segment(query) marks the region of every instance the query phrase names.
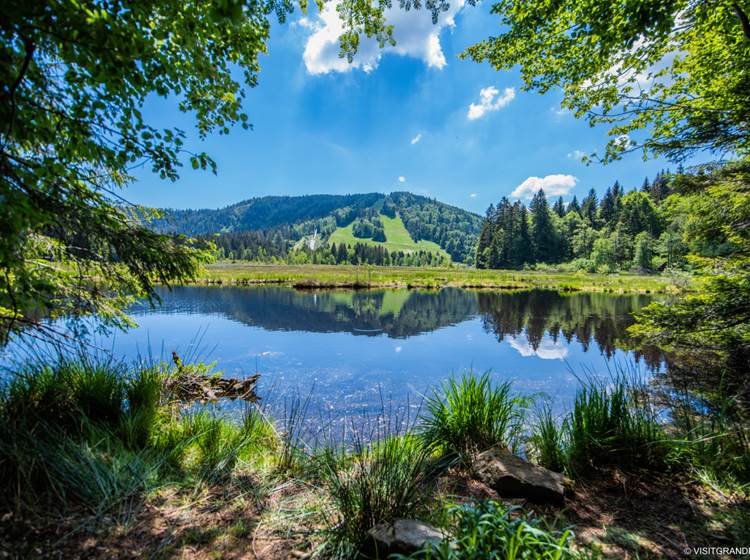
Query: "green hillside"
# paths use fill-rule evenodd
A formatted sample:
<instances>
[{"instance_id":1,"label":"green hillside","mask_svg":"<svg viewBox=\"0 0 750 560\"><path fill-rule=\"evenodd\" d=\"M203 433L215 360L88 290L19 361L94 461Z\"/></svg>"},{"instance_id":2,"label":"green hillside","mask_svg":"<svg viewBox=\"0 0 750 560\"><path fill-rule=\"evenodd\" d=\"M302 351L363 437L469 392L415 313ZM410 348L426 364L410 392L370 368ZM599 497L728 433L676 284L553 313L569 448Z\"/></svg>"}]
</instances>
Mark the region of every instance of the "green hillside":
<instances>
[{"instance_id":1,"label":"green hillside","mask_svg":"<svg viewBox=\"0 0 750 560\"><path fill-rule=\"evenodd\" d=\"M448 257L447 253L437 244L431 241L423 240L415 242L405 227L400 215L393 218L380 214L379 218L385 231L386 241L382 243L371 239L355 237L353 233L353 223L346 226L337 228L329 237L329 243L338 245L343 243L350 246L360 243L376 246L381 246L390 252L397 251L410 252L422 250L441 254Z\"/></svg>"},{"instance_id":2,"label":"green hillside","mask_svg":"<svg viewBox=\"0 0 750 560\"><path fill-rule=\"evenodd\" d=\"M173 233L212 240L226 258L267 262L271 260L288 260L305 245L305 241L314 235L326 242L374 246L390 251L417 252L422 250L443 256L448 255L453 262L472 264L482 219L479 215L432 199L406 192L395 192L389 194L375 193L340 195L270 196L250 199L219 209L176 210L163 209L160 218L149 222L150 227L162 233ZM368 222L370 227L376 225L373 219L378 223L377 235L353 235L358 220Z\"/></svg>"}]
</instances>

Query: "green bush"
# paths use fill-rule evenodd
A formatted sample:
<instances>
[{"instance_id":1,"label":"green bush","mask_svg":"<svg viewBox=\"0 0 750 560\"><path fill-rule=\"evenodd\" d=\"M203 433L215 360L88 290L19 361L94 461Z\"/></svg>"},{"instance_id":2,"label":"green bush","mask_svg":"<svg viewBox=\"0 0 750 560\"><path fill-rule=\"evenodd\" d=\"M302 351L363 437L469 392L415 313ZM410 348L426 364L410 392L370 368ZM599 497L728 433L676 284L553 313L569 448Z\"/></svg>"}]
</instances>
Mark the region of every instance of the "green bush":
<instances>
[{"instance_id":1,"label":"green bush","mask_svg":"<svg viewBox=\"0 0 750 560\"><path fill-rule=\"evenodd\" d=\"M471 371L458 378L452 377L443 384L442 392L435 391L425 402L426 415L421 418L422 426L421 435L426 445L432 449L438 449L448 453L457 453L463 460L469 460L476 453L499 443L513 450L518 446L523 426L524 410L528 400L511 395L511 386L508 382L493 386L489 372L477 377Z\"/></svg>"},{"instance_id":2,"label":"green bush","mask_svg":"<svg viewBox=\"0 0 750 560\"><path fill-rule=\"evenodd\" d=\"M427 543L423 549L407 557L397 555L397 559L432 560L511 560L522 559L545 560L571 560L585 557L573 548L573 533L568 529L560 531L545 526L541 520L531 514L522 514L517 507L507 508L495 501L482 501L475 504L455 506L449 509L449 516L453 521L455 538L446 539L439 544Z\"/></svg>"}]
</instances>

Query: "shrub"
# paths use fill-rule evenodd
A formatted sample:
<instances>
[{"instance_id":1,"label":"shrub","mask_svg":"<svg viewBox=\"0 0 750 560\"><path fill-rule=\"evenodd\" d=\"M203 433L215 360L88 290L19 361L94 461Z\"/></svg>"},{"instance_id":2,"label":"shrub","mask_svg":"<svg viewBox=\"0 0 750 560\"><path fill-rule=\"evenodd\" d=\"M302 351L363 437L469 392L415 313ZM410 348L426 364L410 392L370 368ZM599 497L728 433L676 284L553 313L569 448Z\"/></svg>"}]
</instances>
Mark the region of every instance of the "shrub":
<instances>
[{"instance_id":1,"label":"shrub","mask_svg":"<svg viewBox=\"0 0 750 560\"><path fill-rule=\"evenodd\" d=\"M399 559L452 560L476 559L499 560L531 559L538 560L571 560L583 557L573 547L573 534L569 529L558 531L544 525L540 519L532 514L522 514L517 507L506 508L500 503L493 501L482 501L475 504L455 506L449 509L449 517L453 518L455 525L455 539L447 539L438 544L427 543L423 549L407 557L398 556Z\"/></svg>"},{"instance_id":2,"label":"shrub","mask_svg":"<svg viewBox=\"0 0 750 560\"><path fill-rule=\"evenodd\" d=\"M511 386L508 382L493 386L488 372L479 377L470 372L463 375L458 379L452 377L442 386L442 393L435 391L433 396L427 398L425 404L427 414L422 417L422 437L428 448L437 448L449 453L457 453L463 460L469 460L473 454L486 449L496 444L500 444L512 449L517 448L523 426L524 410L528 400L511 396Z\"/></svg>"}]
</instances>

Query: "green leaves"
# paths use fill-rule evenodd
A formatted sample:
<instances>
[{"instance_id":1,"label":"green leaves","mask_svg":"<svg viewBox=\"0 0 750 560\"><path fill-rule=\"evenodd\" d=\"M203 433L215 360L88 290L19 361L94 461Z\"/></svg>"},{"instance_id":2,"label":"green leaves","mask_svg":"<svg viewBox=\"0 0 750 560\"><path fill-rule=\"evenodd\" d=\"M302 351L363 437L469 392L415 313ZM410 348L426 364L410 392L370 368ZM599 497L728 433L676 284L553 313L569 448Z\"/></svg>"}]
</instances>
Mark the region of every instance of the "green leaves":
<instances>
[{"instance_id":1,"label":"green leaves","mask_svg":"<svg viewBox=\"0 0 750 560\"><path fill-rule=\"evenodd\" d=\"M699 151L747 154L750 148L747 126L750 116L750 77L746 69L750 55L750 41L746 40L738 14L729 3L691 2L684 0L659 0L599 2L595 0L546 1L530 3L519 0L500 0L493 5L492 12L500 17L500 33L468 49L463 56L490 63L498 70L519 66L525 89L543 92L556 88L562 89L564 96L562 104L590 123L608 125L611 139L599 159L608 162L619 158L625 152L641 150L644 157L662 154L676 161L682 160ZM748 8L735 3L740 12L747 13Z\"/></svg>"}]
</instances>

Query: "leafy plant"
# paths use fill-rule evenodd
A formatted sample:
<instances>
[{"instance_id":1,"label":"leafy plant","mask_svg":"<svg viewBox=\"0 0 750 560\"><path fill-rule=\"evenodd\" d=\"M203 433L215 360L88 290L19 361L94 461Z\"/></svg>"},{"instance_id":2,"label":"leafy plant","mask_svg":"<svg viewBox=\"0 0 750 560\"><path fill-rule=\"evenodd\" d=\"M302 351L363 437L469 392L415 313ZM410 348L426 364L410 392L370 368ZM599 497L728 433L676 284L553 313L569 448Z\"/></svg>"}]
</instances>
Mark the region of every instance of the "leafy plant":
<instances>
[{"instance_id":1,"label":"leafy plant","mask_svg":"<svg viewBox=\"0 0 750 560\"><path fill-rule=\"evenodd\" d=\"M507 508L498 502L489 500L471 504L454 506L449 509L449 515L454 522L455 538L444 539L440 544L427 543L424 548L409 556L397 556L398 559L443 560L510 560L523 559L546 560L571 560L584 557L573 546L573 534L570 529L556 530L548 527L537 517L532 514L523 514L518 507Z\"/></svg>"}]
</instances>

